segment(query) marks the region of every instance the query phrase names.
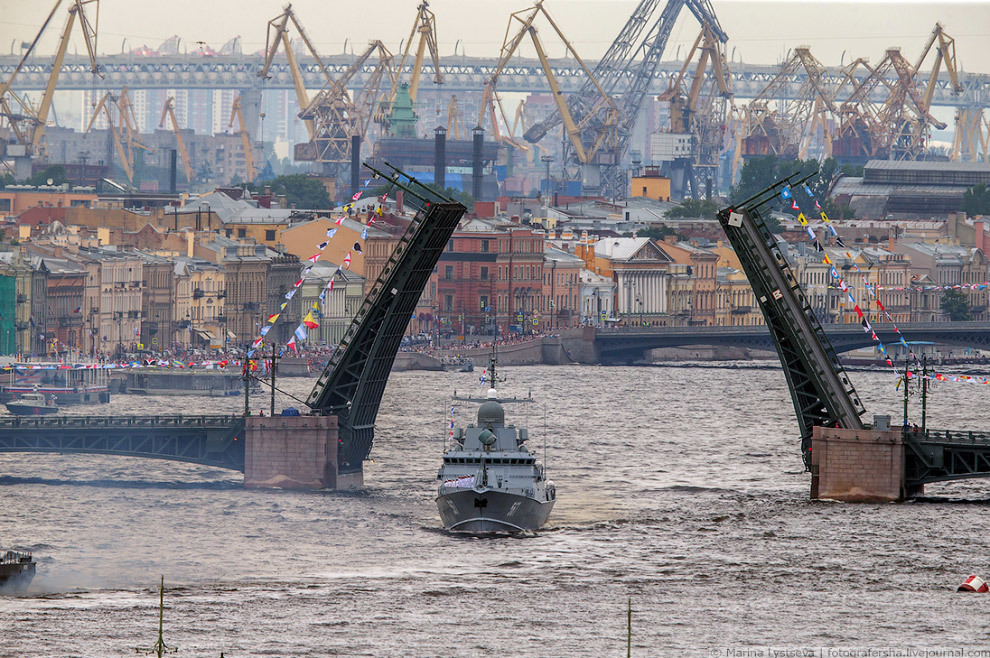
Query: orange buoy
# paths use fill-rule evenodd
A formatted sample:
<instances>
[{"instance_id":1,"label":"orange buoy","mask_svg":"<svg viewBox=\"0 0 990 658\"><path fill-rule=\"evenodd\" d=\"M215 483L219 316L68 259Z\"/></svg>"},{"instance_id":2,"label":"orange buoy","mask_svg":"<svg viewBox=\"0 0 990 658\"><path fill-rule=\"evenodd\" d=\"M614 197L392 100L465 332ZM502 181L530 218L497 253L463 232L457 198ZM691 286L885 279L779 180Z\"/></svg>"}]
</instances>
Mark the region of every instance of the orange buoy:
<instances>
[{"instance_id":1,"label":"orange buoy","mask_svg":"<svg viewBox=\"0 0 990 658\"><path fill-rule=\"evenodd\" d=\"M982 579L975 575L971 575L958 587L957 592L972 592L985 593L990 592L990 586Z\"/></svg>"}]
</instances>

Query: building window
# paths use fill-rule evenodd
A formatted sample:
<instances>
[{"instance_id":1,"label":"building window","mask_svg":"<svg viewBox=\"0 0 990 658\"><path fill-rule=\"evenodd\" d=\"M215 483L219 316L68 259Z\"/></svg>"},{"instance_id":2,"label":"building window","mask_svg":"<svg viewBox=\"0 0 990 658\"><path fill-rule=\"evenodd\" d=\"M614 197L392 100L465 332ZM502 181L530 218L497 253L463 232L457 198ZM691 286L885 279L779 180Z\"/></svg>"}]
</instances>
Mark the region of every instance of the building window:
<instances>
[{"instance_id":1,"label":"building window","mask_svg":"<svg viewBox=\"0 0 990 658\"><path fill-rule=\"evenodd\" d=\"M240 228L241 229L237 229L237 232L238 238L245 238L246 236L246 229Z\"/></svg>"},{"instance_id":2,"label":"building window","mask_svg":"<svg viewBox=\"0 0 990 658\"><path fill-rule=\"evenodd\" d=\"M482 265L480 273L480 278L483 280L488 280L489 276L489 271L488 267Z\"/></svg>"},{"instance_id":3,"label":"building window","mask_svg":"<svg viewBox=\"0 0 990 658\"><path fill-rule=\"evenodd\" d=\"M444 298L444 309L447 311L453 311L453 295L447 294Z\"/></svg>"},{"instance_id":4,"label":"building window","mask_svg":"<svg viewBox=\"0 0 990 658\"><path fill-rule=\"evenodd\" d=\"M266 242L267 241L274 241L275 239L275 230L266 230L265 235Z\"/></svg>"},{"instance_id":5,"label":"building window","mask_svg":"<svg viewBox=\"0 0 990 658\"><path fill-rule=\"evenodd\" d=\"M490 249L489 240L482 240L481 243L481 251L487 253Z\"/></svg>"},{"instance_id":6,"label":"building window","mask_svg":"<svg viewBox=\"0 0 990 658\"><path fill-rule=\"evenodd\" d=\"M454 243L453 239L450 239L447 244L446 251L451 252L455 251L454 250Z\"/></svg>"},{"instance_id":7,"label":"building window","mask_svg":"<svg viewBox=\"0 0 990 658\"><path fill-rule=\"evenodd\" d=\"M453 266L449 265L445 266L444 279L450 280L454 278L454 270Z\"/></svg>"}]
</instances>

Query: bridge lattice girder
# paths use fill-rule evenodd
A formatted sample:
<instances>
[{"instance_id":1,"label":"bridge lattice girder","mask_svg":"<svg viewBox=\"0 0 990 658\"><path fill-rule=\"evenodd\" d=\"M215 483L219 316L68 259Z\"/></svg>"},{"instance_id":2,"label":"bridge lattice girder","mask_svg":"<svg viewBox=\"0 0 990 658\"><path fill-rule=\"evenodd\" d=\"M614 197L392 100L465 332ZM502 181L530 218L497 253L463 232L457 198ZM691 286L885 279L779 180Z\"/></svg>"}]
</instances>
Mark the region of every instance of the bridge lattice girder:
<instances>
[{"instance_id":1,"label":"bridge lattice girder","mask_svg":"<svg viewBox=\"0 0 990 658\"><path fill-rule=\"evenodd\" d=\"M636 328L620 330L597 330L595 337L597 350L603 362L622 362L639 359L646 350L671 347L712 346L737 347L773 351L774 345L767 326L734 326L730 327L660 327L645 329ZM889 323L878 323L872 326L879 339L888 347L897 344L902 335L909 341L934 342L963 347L990 350L990 325L984 322L923 323L906 323L898 325L901 334L896 333ZM876 341L857 324L827 324L822 326L836 352L840 353L877 345Z\"/></svg>"},{"instance_id":2,"label":"bridge lattice girder","mask_svg":"<svg viewBox=\"0 0 990 658\"><path fill-rule=\"evenodd\" d=\"M425 286L440 256L466 209L463 205L440 196L410 179L410 187L403 188L424 204L403 236L385 267L355 316L349 328L308 398L307 405L320 413L337 415L339 432L338 471L343 473L360 471L371 450L374 436L374 427L382 395L403 335Z\"/></svg>"},{"instance_id":3,"label":"bridge lattice girder","mask_svg":"<svg viewBox=\"0 0 990 658\"><path fill-rule=\"evenodd\" d=\"M138 57L130 55L100 55L100 64L105 67L106 77L101 84L107 88L150 89L250 89L259 87L257 73L264 61L262 56L242 55L205 58L197 55L172 55L160 57ZM498 57L444 57L441 66L445 91L480 91L497 67ZM990 74L961 74L964 93L956 96L947 72L942 71L937 81L933 101L936 106L985 106L990 95ZM538 60L534 58L517 58L499 76L499 92L547 92L547 84ZM733 64L732 71L734 92L737 98L754 98L780 71L779 65ZM59 90L90 90L93 84L87 57L67 55L59 81ZM44 90L50 75L51 63L47 57L28 61L16 78L15 91ZM574 60L562 59L551 62L554 73L564 93L576 93L588 78ZM271 78L263 82L266 89L293 89L292 78L285 58L276 58L271 67ZM316 62L304 56L298 64L308 88L321 89L327 79ZM667 80L679 73L682 62L660 62L650 93L662 93ZM325 58L324 64L334 77L343 74L356 61L357 55L340 55ZM806 79L800 74L781 89L779 98L795 99ZM353 78L349 90L359 91L373 73L374 65L366 64ZM8 80L19 59L15 56L0 56L0 80ZM843 80L840 67L830 67L822 78L832 88ZM628 69L614 91L622 94L634 78L634 71ZM424 64L423 75L433 75L432 64ZM884 96L879 92L871 100L882 103ZM408 66L403 75L410 74Z\"/></svg>"},{"instance_id":4,"label":"bridge lattice girder","mask_svg":"<svg viewBox=\"0 0 990 658\"><path fill-rule=\"evenodd\" d=\"M107 454L181 461L245 472L244 418L240 416L124 416L118 417L52 416L48 417L10 417L0 419L0 452L34 452Z\"/></svg>"}]
</instances>

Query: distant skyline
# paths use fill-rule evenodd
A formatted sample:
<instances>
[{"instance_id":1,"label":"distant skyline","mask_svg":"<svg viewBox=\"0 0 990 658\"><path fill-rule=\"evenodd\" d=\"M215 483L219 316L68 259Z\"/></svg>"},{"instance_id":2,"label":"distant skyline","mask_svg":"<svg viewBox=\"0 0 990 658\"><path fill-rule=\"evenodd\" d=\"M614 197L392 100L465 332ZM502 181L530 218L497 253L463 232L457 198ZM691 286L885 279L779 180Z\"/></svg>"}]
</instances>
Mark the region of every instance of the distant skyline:
<instances>
[{"instance_id":1,"label":"distant skyline","mask_svg":"<svg viewBox=\"0 0 990 658\"><path fill-rule=\"evenodd\" d=\"M990 34L990 2L887 1L869 0L858 2L808 1L712 0L713 8L729 38L728 53L733 60L756 64L779 64L795 46L806 45L826 66L836 66L861 56L878 63L888 46L900 46L906 58L914 63L936 22L941 22L947 33L955 39L958 61L963 71L990 73L990 58L984 45ZM263 49L267 22L282 12L283 1L245 3L232 0L101 0L99 52L111 55L145 46L154 49L174 34L181 38L184 50L191 52L202 42L217 50L229 39L240 35L245 53ZM293 9L322 56L345 51L360 50L370 39L381 39L396 54L411 28L419 0L379 0L369 3L296 0ZM456 52L478 57L496 57L504 39L510 13L531 7L532 3L501 0L434 0L429 7L436 14L440 57ZM544 4L583 58L599 59L638 3L628 0L546 0ZM0 54L17 53L20 42L31 42L55 0L9 0L0 23ZM668 61L683 56L698 34L698 23L687 9L683 9L663 58ZM51 55L64 24L67 2L63 4L38 47L39 54ZM539 24L540 34L551 57L563 57L566 50L546 24ZM86 52L76 26L70 52ZM533 49L528 43L520 54L532 57Z\"/></svg>"}]
</instances>

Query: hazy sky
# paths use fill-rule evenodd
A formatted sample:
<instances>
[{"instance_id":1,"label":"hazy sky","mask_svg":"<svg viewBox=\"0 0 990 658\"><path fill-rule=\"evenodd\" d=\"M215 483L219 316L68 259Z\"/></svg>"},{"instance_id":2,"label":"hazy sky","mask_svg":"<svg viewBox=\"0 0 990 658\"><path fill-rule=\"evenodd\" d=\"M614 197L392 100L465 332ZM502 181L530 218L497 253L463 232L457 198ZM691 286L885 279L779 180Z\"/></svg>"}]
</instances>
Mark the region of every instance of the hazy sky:
<instances>
[{"instance_id":1,"label":"hazy sky","mask_svg":"<svg viewBox=\"0 0 990 658\"><path fill-rule=\"evenodd\" d=\"M862 55L877 63L888 46L899 45L909 60L914 62L937 20L956 41L958 61L965 71L990 72L990 50L985 46L990 35L990 2L891 1L863 0L856 2L793 0L786 2L742 0L713 0L714 9L730 38L729 47L735 61L770 64L782 61L791 47L808 44L816 57L830 67ZM177 33L191 52L201 40L218 49L230 37L241 35L246 52L263 48L267 21L282 12L283 1L231 0L100 0L99 51L118 54L126 42L127 51L146 44L152 48ZM377 0L358 2L335 0L295 0L294 10L322 54L341 53L346 39L358 50L370 39L382 39L395 53L401 40L408 36L419 0ZM470 56L496 56L503 41L509 14L532 6L523 1L493 0L433 0L429 6L436 14L441 56L454 53L455 46ZM638 3L627 0L545 0L545 5L583 58L599 58ZM0 0L0 52L9 53L14 42L31 41L55 0ZM697 35L698 24L686 8L676 26L664 59L674 59L680 44L682 55ZM64 23L65 0L40 47L41 53L51 53ZM563 57L564 47L550 35L549 25L539 30L551 57ZM84 52L81 42L74 40L73 51ZM532 55L532 47L522 53Z\"/></svg>"}]
</instances>

